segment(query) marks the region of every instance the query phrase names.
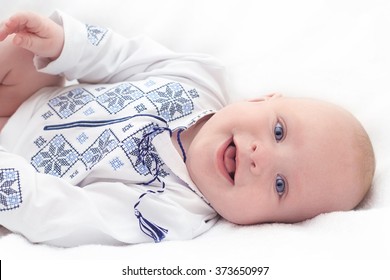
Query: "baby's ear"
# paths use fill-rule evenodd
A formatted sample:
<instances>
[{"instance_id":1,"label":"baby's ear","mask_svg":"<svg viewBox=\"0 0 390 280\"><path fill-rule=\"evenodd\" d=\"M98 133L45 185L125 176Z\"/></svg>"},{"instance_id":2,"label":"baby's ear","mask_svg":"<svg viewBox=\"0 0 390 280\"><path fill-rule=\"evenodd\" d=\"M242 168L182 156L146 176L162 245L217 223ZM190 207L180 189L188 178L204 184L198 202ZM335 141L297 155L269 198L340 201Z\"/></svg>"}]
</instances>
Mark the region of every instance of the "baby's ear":
<instances>
[{"instance_id":1,"label":"baby's ear","mask_svg":"<svg viewBox=\"0 0 390 280\"><path fill-rule=\"evenodd\" d=\"M259 102L268 101L273 99L282 97L282 94L278 93L270 93L272 94L268 94L258 98L249 99L248 101L251 102Z\"/></svg>"}]
</instances>

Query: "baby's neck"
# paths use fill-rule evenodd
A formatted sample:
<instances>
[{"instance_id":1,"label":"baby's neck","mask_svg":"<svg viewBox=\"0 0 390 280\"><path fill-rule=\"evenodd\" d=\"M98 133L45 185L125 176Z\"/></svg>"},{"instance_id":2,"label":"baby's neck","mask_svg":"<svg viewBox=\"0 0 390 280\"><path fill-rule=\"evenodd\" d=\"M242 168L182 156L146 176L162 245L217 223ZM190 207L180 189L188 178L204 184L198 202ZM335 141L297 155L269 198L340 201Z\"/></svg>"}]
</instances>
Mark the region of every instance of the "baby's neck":
<instances>
[{"instance_id":1,"label":"baby's neck","mask_svg":"<svg viewBox=\"0 0 390 280\"><path fill-rule=\"evenodd\" d=\"M199 120L193 125L187 129L181 132L179 138L178 137L179 130L175 130L172 134L171 139L175 148L181 156L183 159L183 153L179 143L180 140L183 150L184 148L184 152L188 151L192 141L194 138L211 116L212 115L209 115L204 117Z\"/></svg>"}]
</instances>

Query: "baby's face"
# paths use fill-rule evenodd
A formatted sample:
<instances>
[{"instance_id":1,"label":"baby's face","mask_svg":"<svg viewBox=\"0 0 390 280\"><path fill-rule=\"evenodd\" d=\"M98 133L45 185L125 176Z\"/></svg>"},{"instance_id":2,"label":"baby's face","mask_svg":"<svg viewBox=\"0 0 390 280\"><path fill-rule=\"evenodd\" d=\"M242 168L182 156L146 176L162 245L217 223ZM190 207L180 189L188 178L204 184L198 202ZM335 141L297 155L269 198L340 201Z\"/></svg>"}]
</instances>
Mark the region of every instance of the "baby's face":
<instances>
[{"instance_id":1,"label":"baby's face","mask_svg":"<svg viewBox=\"0 0 390 280\"><path fill-rule=\"evenodd\" d=\"M193 181L218 213L229 221L240 224L248 224L266 222L297 222L325 212L353 208L354 194L353 186L358 177L357 172L353 167L353 153L348 149L349 125L348 117L338 107L324 102L307 99L275 97L266 100L261 99L236 103L228 106L218 112L205 123L193 140L188 150L186 164ZM339 122L340 118L344 118L348 121Z\"/></svg>"}]
</instances>

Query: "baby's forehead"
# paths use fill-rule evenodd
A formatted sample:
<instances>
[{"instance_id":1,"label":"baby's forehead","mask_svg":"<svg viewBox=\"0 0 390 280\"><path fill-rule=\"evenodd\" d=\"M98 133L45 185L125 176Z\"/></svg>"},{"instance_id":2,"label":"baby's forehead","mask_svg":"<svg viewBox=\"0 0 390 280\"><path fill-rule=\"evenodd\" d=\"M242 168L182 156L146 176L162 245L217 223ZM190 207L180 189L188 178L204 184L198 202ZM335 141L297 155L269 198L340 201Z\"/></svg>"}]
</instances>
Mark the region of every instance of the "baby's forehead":
<instances>
[{"instance_id":1,"label":"baby's forehead","mask_svg":"<svg viewBox=\"0 0 390 280\"><path fill-rule=\"evenodd\" d=\"M320 109L324 112L333 112L341 109L340 107L332 103L328 102L318 99L303 97L280 97L282 98L275 99L275 103L278 103L282 105L291 107L293 109L308 109L306 110L313 109L315 110Z\"/></svg>"},{"instance_id":2,"label":"baby's forehead","mask_svg":"<svg viewBox=\"0 0 390 280\"><path fill-rule=\"evenodd\" d=\"M288 117L297 119L303 127L304 125L320 127L322 126L332 127L336 124L347 127L352 124L356 124L357 120L345 109L335 104L317 99L308 98L286 97L276 99L274 105L279 115L280 114L284 114Z\"/></svg>"}]
</instances>

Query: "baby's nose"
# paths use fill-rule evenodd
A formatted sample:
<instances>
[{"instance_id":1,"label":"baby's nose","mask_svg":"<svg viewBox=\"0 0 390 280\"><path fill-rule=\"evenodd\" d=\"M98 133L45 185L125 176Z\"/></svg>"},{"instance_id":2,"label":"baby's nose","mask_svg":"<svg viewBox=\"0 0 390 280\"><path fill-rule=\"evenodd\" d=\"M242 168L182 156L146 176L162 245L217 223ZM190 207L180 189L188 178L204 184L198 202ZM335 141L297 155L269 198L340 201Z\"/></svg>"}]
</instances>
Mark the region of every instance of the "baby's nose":
<instances>
[{"instance_id":1,"label":"baby's nose","mask_svg":"<svg viewBox=\"0 0 390 280\"><path fill-rule=\"evenodd\" d=\"M271 149L263 145L262 146L260 142L253 142L250 148L250 153L249 157L250 161L250 166L251 172L255 175L260 175L265 169L270 167L272 164L272 154Z\"/></svg>"}]
</instances>

